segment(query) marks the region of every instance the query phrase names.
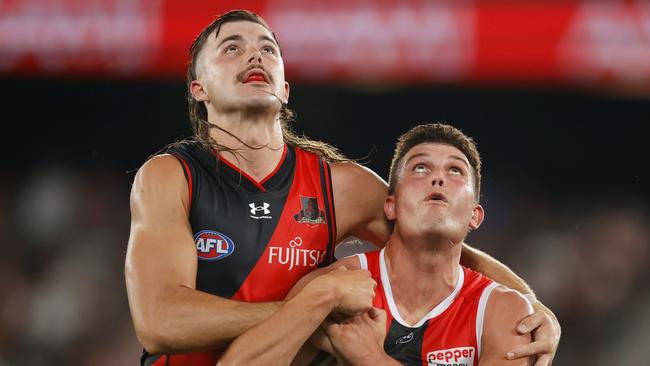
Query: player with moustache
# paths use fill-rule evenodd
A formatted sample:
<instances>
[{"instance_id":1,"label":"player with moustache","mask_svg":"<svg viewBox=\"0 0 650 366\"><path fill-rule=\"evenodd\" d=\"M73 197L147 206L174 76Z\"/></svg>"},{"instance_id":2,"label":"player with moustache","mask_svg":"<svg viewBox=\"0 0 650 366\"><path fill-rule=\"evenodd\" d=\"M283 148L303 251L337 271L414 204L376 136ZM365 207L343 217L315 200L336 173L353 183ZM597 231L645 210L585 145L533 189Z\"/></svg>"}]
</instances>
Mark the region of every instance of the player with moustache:
<instances>
[{"instance_id":1,"label":"player with moustache","mask_svg":"<svg viewBox=\"0 0 650 366\"><path fill-rule=\"evenodd\" d=\"M148 160L137 173L131 193L131 230L125 265L127 292L136 334L146 350L142 358L142 365L214 364L229 342L291 304L303 310L292 314L293 329L298 330L314 315L314 297L306 296L285 303L284 297L301 276L333 260L334 247L350 234L380 245L389 238L390 228L381 209L388 191L386 183L372 171L346 159L329 145L296 135L290 130L289 85L284 78L284 67L279 43L267 24L256 15L246 11L232 11L220 17L203 30L192 46L188 77L190 115L195 137L171 146L167 151ZM538 353L552 357L561 331L552 313L538 302L538 311L522 322L528 327L524 332L535 332L536 341L517 350L517 356ZM510 270L484 253L463 244L463 263L523 292L532 294L530 288ZM328 307L346 309L348 285L329 280L323 291ZM305 260L294 272L281 265L290 249L314 252L318 263ZM368 288L373 286L364 270L353 274L336 274ZM282 345L266 349L266 353L282 352Z\"/></svg>"}]
</instances>

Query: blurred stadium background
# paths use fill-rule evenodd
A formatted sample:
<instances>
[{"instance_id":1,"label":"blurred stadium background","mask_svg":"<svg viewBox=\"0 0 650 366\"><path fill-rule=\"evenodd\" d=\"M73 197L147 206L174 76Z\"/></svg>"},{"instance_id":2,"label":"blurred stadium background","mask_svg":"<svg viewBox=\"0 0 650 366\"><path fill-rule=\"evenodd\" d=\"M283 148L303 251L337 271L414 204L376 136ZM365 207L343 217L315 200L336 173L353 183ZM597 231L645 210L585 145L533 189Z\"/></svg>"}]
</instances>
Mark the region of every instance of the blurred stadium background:
<instances>
[{"instance_id":1,"label":"blurred stadium background","mask_svg":"<svg viewBox=\"0 0 650 366\"><path fill-rule=\"evenodd\" d=\"M3 126L3 168L0 173L0 365L137 365L140 350L130 322L123 278L123 265L129 225L128 193L135 171L145 159L167 143L191 134L186 115L184 76L187 50L194 36L217 15L233 8L246 8L260 13L277 33L283 47L288 80L292 83L290 106L298 113L295 130L334 144L350 157L361 159L385 179L395 138L418 122L448 121L477 139L484 160L483 203L487 211L486 223L468 241L508 264L531 284L542 301L555 311L563 326L563 336L555 365L648 365L650 340L648 140L642 127L650 121L650 1L555 1L355 1L333 0L304 1L46 0L4 0L0 2L0 86Z\"/></svg>"}]
</instances>

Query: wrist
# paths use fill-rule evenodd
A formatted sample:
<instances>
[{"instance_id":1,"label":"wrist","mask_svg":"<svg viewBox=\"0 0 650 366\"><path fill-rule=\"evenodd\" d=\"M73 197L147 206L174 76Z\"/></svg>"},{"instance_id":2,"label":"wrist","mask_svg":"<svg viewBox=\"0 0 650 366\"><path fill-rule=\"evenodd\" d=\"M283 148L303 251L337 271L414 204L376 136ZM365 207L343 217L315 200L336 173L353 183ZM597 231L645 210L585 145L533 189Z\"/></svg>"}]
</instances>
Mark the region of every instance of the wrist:
<instances>
[{"instance_id":1,"label":"wrist","mask_svg":"<svg viewBox=\"0 0 650 366\"><path fill-rule=\"evenodd\" d=\"M388 355L382 350L382 352L373 353L373 357L364 357L358 362L352 362L352 365L357 366L384 366L396 365L396 361Z\"/></svg>"},{"instance_id":2,"label":"wrist","mask_svg":"<svg viewBox=\"0 0 650 366\"><path fill-rule=\"evenodd\" d=\"M325 307L329 313L332 310L338 305L340 296L338 290L335 286L330 285L329 281L312 281L308 286L295 297L305 298L307 301L312 302L312 306L321 307Z\"/></svg>"}]
</instances>

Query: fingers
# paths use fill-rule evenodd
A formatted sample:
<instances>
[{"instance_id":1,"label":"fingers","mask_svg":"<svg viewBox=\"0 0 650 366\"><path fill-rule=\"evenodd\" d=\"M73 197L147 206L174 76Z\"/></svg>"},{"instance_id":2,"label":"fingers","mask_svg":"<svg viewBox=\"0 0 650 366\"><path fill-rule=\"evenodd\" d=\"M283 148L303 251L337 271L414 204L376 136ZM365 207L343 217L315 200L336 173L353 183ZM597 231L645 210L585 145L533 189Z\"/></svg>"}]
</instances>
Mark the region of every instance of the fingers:
<instances>
[{"instance_id":1,"label":"fingers","mask_svg":"<svg viewBox=\"0 0 650 366\"><path fill-rule=\"evenodd\" d=\"M351 318L351 316L347 314L336 311L330 314L328 318L331 322L339 324L342 323Z\"/></svg>"},{"instance_id":2,"label":"fingers","mask_svg":"<svg viewBox=\"0 0 650 366\"><path fill-rule=\"evenodd\" d=\"M511 351L507 353L506 358L509 360L515 359L523 357L527 357L533 355L541 355L540 357L546 356L550 356L552 350L548 342L536 341L523 346L518 347Z\"/></svg>"},{"instance_id":3,"label":"fingers","mask_svg":"<svg viewBox=\"0 0 650 366\"><path fill-rule=\"evenodd\" d=\"M382 309L377 308L373 306L368 312L369 317L374 321L378 321L381 320L385 321L386 319L386 312Z\"/></svg>"},{"instance_id":4,"label":"fingers","mask_svg":"<svg viewBox=\"0 0 650 366\"><path fill-rule=\"evenodd\" d=\"M534 355L538 356L535 366L547 366L551 365L559 340L559 332L553 328L554 323L552 318L545 312L541 310L537 310L534 314L530 315L522 320L516 328L518 333L523 334L534 332L533 342L517 348L512 351L507 353L506 359L514 359Z\"/></svg>"},{"instance_id":5,"label":"fingers","mask_svg":"<svg viewBox=\"0 0 650 366\"><path fill-rule=\"evenodd\" d=\"M334 331L339 327L339 323L335 321L333 321L328 318L326 318L321 324L321 326L326 333L329 334Z\"/></svg>"},{"instance_id":6,"label":"fingers","mask_svg":"<svg viewBox=\"0 0 650 366\"><path fill-rule=\"evenodd\" d=\"M521 320L516 328L518 333L523 334L529 333L537 328L543 324L547 319L547 315L539 310Z\"/></svg>"},{"instance_id":7,"label":"fingers","mask_svg":"<svg viewBox=\"0 0 650 366\"><path fill-rule=\"evenodd\" d=\"M373 307L370 308L367 314L369 315L371 319L374 319L380 316L380 309L377 308L373 306Z\"/></svg>"},{"instance_id":8,"label":"fingers","mask_svg":"<svg viewBox=\"0 0 650 366\"><path fill-rule=\"evenodd\" d=\"M550 366L552 363L552 359L551 355L546 354L541 356L537 359L537 360L534 366Z\"/></svg>"}]
</instances>

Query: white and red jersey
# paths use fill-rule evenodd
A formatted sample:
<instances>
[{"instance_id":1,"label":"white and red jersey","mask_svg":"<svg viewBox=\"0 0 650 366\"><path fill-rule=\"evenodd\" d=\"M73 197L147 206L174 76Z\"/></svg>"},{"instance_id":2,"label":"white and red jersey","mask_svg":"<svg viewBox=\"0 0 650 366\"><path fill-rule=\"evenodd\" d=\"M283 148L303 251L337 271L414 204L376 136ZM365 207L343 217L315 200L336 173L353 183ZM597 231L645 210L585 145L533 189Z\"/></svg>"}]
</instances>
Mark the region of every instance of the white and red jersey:
<instances>
[{"instance_id":1,"label":"white and red jersey","mask_svg":"<svg viewBox=\"0 0 650 366\"><path fill-rule=\"evenodd\" d=\"M481 340L486 303L491 292L498 284L481 274L459 265L460 273L455 288L449 296L437 305L416 324L410 325L405 322L400 315L393 296L384 258L384 250L357 255L362 268L370 271L373 278L377 283L376 294L373 302L374 306L385 310L387 314L387 335L384 345L385 350L389 356L407 365L443 366L477 366L481 353Z\"/></svg>"}]
</instances>

